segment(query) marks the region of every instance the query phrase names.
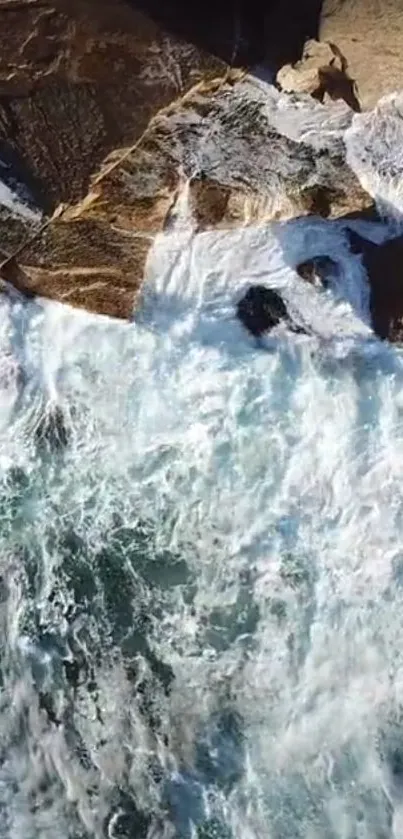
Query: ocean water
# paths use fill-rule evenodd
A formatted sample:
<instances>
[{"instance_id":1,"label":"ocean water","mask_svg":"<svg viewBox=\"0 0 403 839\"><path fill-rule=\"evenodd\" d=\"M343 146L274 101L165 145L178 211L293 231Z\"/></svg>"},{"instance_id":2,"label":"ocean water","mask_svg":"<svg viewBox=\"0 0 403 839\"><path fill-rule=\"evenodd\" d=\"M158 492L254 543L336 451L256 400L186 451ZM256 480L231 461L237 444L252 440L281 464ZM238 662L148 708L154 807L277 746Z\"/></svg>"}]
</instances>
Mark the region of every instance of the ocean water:
<instances>
[{"instance_id":1,"label":"ocean water","mask_svg":"<svg viewBox=\"0 0 403 839\"><path fill-rule=\"evenodd\" d=\"M400 350L376 339L369 326L367 281L359 256L350 254L344 224L313 219L193 237L186 227L158 239L151 253L143 299L132 323L125 325L44 301L28 302L3 296L0 308L0 839L313 839L398 839L403 836L403 357ZM298 336L278 327L258 346L234 318L236 302L252 281L281 289L293 316L310 334ZM325 253L338 263L328 292L304 284L295 273L297 261ZM368 132L367 117L356 117L346 139L353 158L360 131ZM376 239L389 235L393 226L350 223ZM370 181L372 161L354 164L362 178Z\"/></svg>"}]
</instances>

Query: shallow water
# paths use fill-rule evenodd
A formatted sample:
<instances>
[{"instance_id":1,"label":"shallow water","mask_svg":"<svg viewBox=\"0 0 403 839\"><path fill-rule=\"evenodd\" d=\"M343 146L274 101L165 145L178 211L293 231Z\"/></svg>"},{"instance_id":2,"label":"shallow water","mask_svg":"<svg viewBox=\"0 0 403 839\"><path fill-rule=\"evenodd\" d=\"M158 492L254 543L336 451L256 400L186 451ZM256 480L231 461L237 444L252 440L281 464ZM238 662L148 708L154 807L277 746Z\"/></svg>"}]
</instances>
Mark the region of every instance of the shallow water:
<instances>
[{"instance_id":1,"label":"shallow water","mask_svg":"<svg viewBox=\"0 0 403 839\"><path fill-rule=\"evenodd\" d=\"M401 351L375 340L369 326L367 281L359 257L350 254L344 224L312 219L227 233L206 233L195 238L187 228L158 240L152 251L144 297L132 324L120 324L50 303L0 299L0 836L5 839L89 839L93 837L210 839L399 839L403 834L403 618L403 359ZM309 332L298 336L280 327L257 345L234 318L236 303L252 281L280 289L295 320ZM298 262L322 253L338 263L326 293L301 282L294 270ZM367 187L376 168L358 142L367 117L358 116L348 136L349 153ZM350 222L368 236L380 241L392 228ZM389 184L382 195L398 209L398 195Z\"/></svg>"}]
</instances>

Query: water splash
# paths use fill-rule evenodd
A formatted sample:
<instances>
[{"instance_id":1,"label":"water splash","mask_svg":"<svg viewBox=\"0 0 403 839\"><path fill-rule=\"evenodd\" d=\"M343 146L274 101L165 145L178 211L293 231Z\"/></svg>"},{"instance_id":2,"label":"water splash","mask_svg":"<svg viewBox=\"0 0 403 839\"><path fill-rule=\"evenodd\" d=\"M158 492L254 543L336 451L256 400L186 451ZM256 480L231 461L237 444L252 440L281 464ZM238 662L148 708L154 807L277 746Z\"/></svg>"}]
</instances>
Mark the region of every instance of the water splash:
<instances>
[{"instance_id":1,"label":"water splash","mask_svg":"<svg viewBox=\"0 0 403 839\"><path fill-rule=\"evenodd\" d=\"M143 299L132 324L121 324L51 303L0 299L0 836L5 839L133 837L196 839L398 839L402 834L402 590L403 364L401 352L375 340L369 325L367 280L359 257L349 253L345 223L314 219L194 236L187 214L186 187L179 197L180 225L157 239L150 256ZM290 138L308 140L314 148L341 142L351 119L343 104L330 110L268 92L271 115ZM295 335L278 326L258 348L234 317L237 302L252 282L280 289L294 320L309 329L310 335ZM303 283L295 271L298 262L324 254L337 264L327 292ZM366 164L354 151L367 117L357 115L346 139L351 159L362 177ZM390 234L390 227L348 222L376 241Z\"/></svg>"}]
</instances>

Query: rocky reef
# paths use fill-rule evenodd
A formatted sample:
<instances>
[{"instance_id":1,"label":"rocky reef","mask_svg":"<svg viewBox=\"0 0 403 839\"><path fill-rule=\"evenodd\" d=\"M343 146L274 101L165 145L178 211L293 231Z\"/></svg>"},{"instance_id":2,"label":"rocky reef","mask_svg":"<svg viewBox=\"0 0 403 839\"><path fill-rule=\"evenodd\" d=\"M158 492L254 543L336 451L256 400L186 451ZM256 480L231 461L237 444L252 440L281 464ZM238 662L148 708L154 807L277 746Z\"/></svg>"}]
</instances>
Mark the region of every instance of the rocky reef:
<instances>
[{"instance_id":1,"label":"rocky reef","mask_svg":"<svg viewBox=\"0 0 403 839\"><path fill-rule=\"evenodd\" d=\"M208 4L195 4L192 15L182 3L151 0L2 0L0 9L0 181L8 197L17 191L21 201L0 199L0 276L23 293L41 295L109 316L130 318L145 277L148 256L156 236L186 224L195 236L210 228L224 229L312 215L333 219L369 212L374 208L373 193L361 184L350 165L344 138L355 114L385 91L384 72L374 81L375 71L364 60L376 4L368 0L283 2L271 1L263 13L260 5L214 4L217 27L208 26ZM358 53L350 56L345 36L347 22L352 43L364 18L369 28L360 30ZM396 23L394 37L403 31L403 14L397 15L398 2L385 3ZM319 277L317 264L306 269L313 282ZM383 337L395 337L395 331L379 330ZM381 14L380 26L391 26ZM372 311L379 305L374 291ZM384 49L379 29L379 50Z\"/></svg>"}]
</instances>

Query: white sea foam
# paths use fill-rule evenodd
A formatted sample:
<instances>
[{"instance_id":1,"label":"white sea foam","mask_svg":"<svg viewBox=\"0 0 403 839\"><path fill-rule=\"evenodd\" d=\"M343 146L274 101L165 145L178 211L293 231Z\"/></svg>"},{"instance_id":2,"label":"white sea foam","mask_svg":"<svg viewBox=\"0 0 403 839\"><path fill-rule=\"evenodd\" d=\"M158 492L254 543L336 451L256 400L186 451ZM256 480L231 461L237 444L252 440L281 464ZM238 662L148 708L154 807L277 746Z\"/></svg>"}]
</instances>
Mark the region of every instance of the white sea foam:
<instances>
[{"instance_id":1,"label":"white sea foam","mask_svg":"<svg viewBox=\"0 0 403 839\"><path fill-rule=\"evenodd\" d=\"M368 288L359 256L350 255L343 223L306 219L292 223L194 236L185 223L177 233L160 237L151 252L143 300L132 324L122 324L50 303L1 300L0 335L0 600L2 689L0 695L0 836L6 839L40 839L145 835L147 826L127 803L129 792L140 812L153 814L147 829L152 837L233 837L237 839L399 839L402 835L402 680L403 364L401 352L375 340L368 324ZM295 320L309 332L298 336L278 327L258 348L234 317L235 305L251 282L279 288ZM329 292L304 284L294 271L298 261L325 254L338 263ZM47 435L57 406L62 410L68 434L67 446L57 447ZM388 229L350 222L376 240ZM79 671L66 679L66 662ZM150 679L151 692L145 702L144 680Z\"/></svg>"},{"instance_id":2,"label":"white sea foam","mask_svg":"<svg viewBox=\"0 0 403 839\"><path fill-rule=\"evenodd\" d=\"M1 541L5 598L2 603L4 685L0 718L2 835L14 839L81 835L103 835L104 821L113 806L113 791L128 784L141 807L158 812L162 793L150 777L150 760L158 760L165 771L164 793L171 819L182 836L214 815L238 837L398 837L400 793L386 760L392 748L382 744L401 713L401 621L400 536L403 508L402 362L399 353L373 340L368 325L368 294L359 258L349 255L342 224L311 220L237 232L161 237L152 254L143 305L132 326L116 323L48 303L26 305L2 301L2 345L25 375L25 390L7 373L2 389L13 394L0 430L3 489ZM70 601L57 539L68 525L94 555L109 544L116 514L128 526L146 520L154 530L154 555L168 550L186 563L194 591L190 600L183 585L170 587L168 570L160 579L162 612L155 616L151 608L155 592L146 586L129 551L125 561L137 585L135 601L150 610L149 644L175 676L170 695L160 700L161 732L152 734L141 713L118 648L105 646L93 663L98 696L78 687L73 715L76 741L66 723L57 727L38 704L38 692L52 694L55 716L62 718L72 699L60 681L60 652L70 632L88 657L102 642L105 593L70 625L64 616ZM250 282L262 282L281 289L295 317L318 337L294 336L279 328L259 350L234 318L234 306ZM244 739L211 746L220 770L208 781L194 757L198 742L226 706L240 718ZM69 446L53 460L35 453L33 431L48 401L61 405L71 430ZM333 291L323 292L302 284L294 272L296 262L319 253L333 257L340 267ZM12 526L10 466L22 468L30 485ZM77 742L86 750L87 762L77 757ZM30 555L36 571L25 569L24 558ZM227 776L232 765L234 783L219 781ZM166 835L158 819L153 834Z\"/></svg>"}]
</instances>

